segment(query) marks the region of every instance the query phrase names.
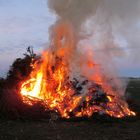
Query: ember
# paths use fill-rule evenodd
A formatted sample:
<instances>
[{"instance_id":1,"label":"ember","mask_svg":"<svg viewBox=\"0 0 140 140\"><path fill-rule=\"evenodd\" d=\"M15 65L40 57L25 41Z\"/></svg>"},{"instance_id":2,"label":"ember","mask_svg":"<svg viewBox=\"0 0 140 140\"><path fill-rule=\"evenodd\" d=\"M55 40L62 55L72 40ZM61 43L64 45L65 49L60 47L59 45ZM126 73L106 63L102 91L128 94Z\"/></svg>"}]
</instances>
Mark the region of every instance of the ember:
<instances>
[{"instance_id":1,"label":"ember","mask_svg":"<svg viewBox=\"0 0 140 140\"><path fill-rule=\"evenodd\" d=\"M94 78L89 79L85 76L79 71L78 76L73 75L75 69L73 69L72 64L74 60L75 55L74 54L75 42L74 38L74 34L70 26L63 23L56 27L54 31L55 34L51 44L48 50L43 51L41 60L38 60L33 66L33 70L30 75L28 79L21 84L20 92L22 96L23 102L31 106L37 102L42 102L44 107L48 110L53 111L60 114L62 118L81 117L90 117L96 113L102 114L106 114L113 117L120 118L127 116L133 116L136 114L129 109L127 104L121 96L110 86L106 86L104 78L100 73L95 73ZM91 60L90 54L88 58L85 62L89 68L93 69L97 67L92 59ZM79 62L81 64L80 59L76 59L79 61L75 62L78 68L76 69L80 69Z\"/></svg>"}]
</instances>

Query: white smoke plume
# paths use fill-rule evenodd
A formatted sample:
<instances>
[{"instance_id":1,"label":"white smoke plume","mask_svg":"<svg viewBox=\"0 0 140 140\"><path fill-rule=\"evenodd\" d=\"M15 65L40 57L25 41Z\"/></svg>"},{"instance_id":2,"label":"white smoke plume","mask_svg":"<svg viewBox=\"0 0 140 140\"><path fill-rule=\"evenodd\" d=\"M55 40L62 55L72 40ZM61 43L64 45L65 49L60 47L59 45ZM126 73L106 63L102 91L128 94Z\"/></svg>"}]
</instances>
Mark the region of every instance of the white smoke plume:
<instances>
[{"instance_id":1,"label":"white smoke plume","mask_svg":"<svg viewBox=\"0 0 140 140\"><path fill-rule=\"evenodd\" d=\"M51 9L55 12L58 17L59 20L67 21L71 23L75 29L76 31L76 32L80 30L81 26L85 21L85 20L89 18L89 17L94 15L99 4L101 0L85 0L87 1L83 0L50 0L48 1L49 5L50 9Z\"/></svg>"},{"instance_id":2,"label":"white smoke plume","mask_svg":"<svg viewBox=\"0 0 140 140\"><path fill-rule=\"evenodd\" d=\"M107 46L107 49L108 53L113 53L110 55L116 55L116 54L120 56L122 50L121 49L119 45L121 45L116 42L116 36L121 37L125 40L126 44L122 44L122 46L128 44L128 47L132 47L133 42L138 49L138 45L135 44L139 33L139 31L134 29L134 25L139 21L140 21L140 1L138 0L85 0L48 0L49 8L58 16L58 20L68 21L69 22L73 25L75 29L74 29L77 34L81 33L81 29L82 25L87 21L85 20L89 20L91 24L90 24L88 28L83 28L85 34L86 33L90 31L94 31L90 34L91 36L93 32L93 36L92 41L95 42L93 41L99 42L99 39L94 38L97 33L98 38L101 38L103 43L101 44L105 44L104 43L104 39L106 43L109 42L110 45L103 45L106 49ZM136 34L136 38L135 40L135 35L131 36L131 34L134 30ZM106 42L105 37L108 38ZM101 46L99 50L102 49ZM136 53L138 52L134 52L134 54Z\"/></svg>"},{"instance_id":3,"label":"white smoke plume","mask_svg":"<svg viewBox=\"0 0 140 140\"><path fill-rule=\"evenodd\" d=\"M75 51L80 50L84 59L85 60L94 56L95 61L102 66L101 70L102 70L103 75L107 76L109 80L110 79L117 77L116 73L117 69L116 65L121 59L128 55L132 58L138 59L137 50L135 51L134 47L138 48L137 41L135 39L135 35L138 35L140 32L134 33L132 38L131 36L131 32L136 23L140 20L140 1L138 0L48 0L49 7L57 16L57 20L55 26L56 26L58 22L69 22L72 26L77 41L75 45L76 46ZM94 69L89 69L82 64L83 66L82 68L85 73L84 74L88 77L92 79L90 75L94 75L95 71L98 71L98 68L93 70ZM110 82L121 89L119 82L114 80ZM87 56L89 52L93 52L94 53ZM131 54L131 48L133 48L133 54ZM80 57L82 56L77 56Z\"/></svg>"},{"instance_id":4,"label":"white smoke plume","mask_svg":"<svg viewBox=\"0 0 140 140\"><path fill-rule=\"evenodd\" d=\"M134 64L135 61L136 63L136 60L140 59L138 53L140 50L139 44L140 44L139 38L140 32L140 5L140 1L138 0L103 0L95 16L91 19L89 19L88 32L91 31L93 35L90 39L92 44L93 43L98 51L96 53L98 57L103 56L108 59L102 59L103 60L110 60L108 61L113 60L113 63L117 63L117 61L122 61L126 59L127 63L129 62ZM84 32L87 31L86 28Z\"/></svg>"}]
</instances>

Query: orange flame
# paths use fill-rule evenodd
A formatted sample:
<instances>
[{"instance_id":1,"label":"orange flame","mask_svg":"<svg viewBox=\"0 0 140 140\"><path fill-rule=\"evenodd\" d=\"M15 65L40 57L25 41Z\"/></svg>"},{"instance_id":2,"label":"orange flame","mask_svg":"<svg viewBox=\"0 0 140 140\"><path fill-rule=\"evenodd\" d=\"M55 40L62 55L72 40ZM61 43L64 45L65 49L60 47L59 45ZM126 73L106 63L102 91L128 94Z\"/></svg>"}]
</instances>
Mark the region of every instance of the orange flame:
<instances>
[{"instance_id":1,"label":"orange flame","mask_svg":"<svg viewBox=\"0 0 140 140\"><path fill-rule=\"evenodd\" d=\"M24 103L31 105L33 105L32 100L42 101L46 107L46 109L53 110L60 113L61 117L66 118L70 118L72 115L76 117L80 117L85 116L90 117L96 112L100 112L105 113L111 116L119 118L126 116L133 116L136 114L129 109L127 103L116 93L109 87L105 86L103 78L100 74L95 74L93 78L91 78L94 82L98 83L101 87L103 92L107 94L106 98L107 102L103 102L99 103L101 105L94 104L94 99L92 99L95 94L101 91L96 91L96 88L93 86L92 88L88 89L86 94L75 94L77 91L73 86L69 79L70 71L68 58L70 59L74 48L74 44L73 37L71 29L66 25L62 24L61 26L56 28L56 34L54 38L54 48L52 47L46 51L43 52L42 57L42 62L34 65L34 69L30 75L29 79L22 83L20 92L23 98ZM94 69L95 65L92 60L87 60L87 66L92 69ZM63 37L65 37L64 43L61 42Z\"/></svg>"}]
</instances>

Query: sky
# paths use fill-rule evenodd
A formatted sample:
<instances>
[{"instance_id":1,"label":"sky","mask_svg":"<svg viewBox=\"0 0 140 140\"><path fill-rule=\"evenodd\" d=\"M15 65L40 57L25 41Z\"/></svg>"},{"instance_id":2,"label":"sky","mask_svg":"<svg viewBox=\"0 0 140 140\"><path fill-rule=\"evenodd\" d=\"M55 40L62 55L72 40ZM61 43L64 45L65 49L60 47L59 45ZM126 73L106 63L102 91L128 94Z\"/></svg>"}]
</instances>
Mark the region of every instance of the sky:
<instances>
[{"instance_id":1,"label":"sky","mask_svg":"<svg viewBox=\"0 0 140 140\"><path fill-rule=\"evenodd\" d=\"M47 45L48 39L48 32L49 28L55 21L55 16L49 9L47 4L47 0L0 0L0 76L2 76L6 75L7 71L8 71L9 67L12 63L17 57L22 57L22 54L27 50L25 49L29 46L33 46L36 53L40 53ZM139 59L140 57L135 57L131 59L129 55L127 56L122 58L122 59L118 64L120 65L119 72L121 76L139 76L140 78L140 63ZM129 53L138 53L135 55L139 55L140 51L139 47L140 41L139 37L140 35L140 19L139 22L136 22L131 29L126 32L126 29L123 34L127 34L127 38L137 47L132 48L130 47ZM128 44L126 43L124 38L120 36L120 38L118 38L118 42L122 42L122 44Z\"/></svg>"},{"instance_id":2,"label":"sky","mask_svg":"<svg viewBox=\"0 0 140 140\"><path fill-rule=\"evenodd\" d=\"M0 76L1 76L5 75L13 61L18 57L22 57L22 55L26 50L26 48L30 45L34 47L34 51L38 53L39 52L45 47L48 40L48 30L50 25L52 25L55 19L54 15L50 13L50 12L47 6L47 1L45 0L0 0Z\"/></svg>"}]
</instances>

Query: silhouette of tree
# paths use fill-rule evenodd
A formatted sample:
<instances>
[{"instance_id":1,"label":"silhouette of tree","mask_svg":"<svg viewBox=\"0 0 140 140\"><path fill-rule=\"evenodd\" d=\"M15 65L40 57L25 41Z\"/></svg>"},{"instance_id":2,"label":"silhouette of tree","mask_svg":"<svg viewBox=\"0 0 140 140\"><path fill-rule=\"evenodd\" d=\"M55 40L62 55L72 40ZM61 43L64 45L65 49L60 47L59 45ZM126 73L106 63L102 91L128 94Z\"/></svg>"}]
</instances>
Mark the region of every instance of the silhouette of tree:
<instances>
[{"instance_id":1,"label":"silhouette of tree","mask_svg":"<svg viewBox=\"0 0 140 140\"><path fill-rule=\"evenodd\" d=\"M36 60L36 55L33 50L33 47L29 46L27 49L27 52L23 54L25 56L22 58L17 58L13 63L10 68L10 70L9 70L7 75L6 80L8 83L11 83L10 86L17 86L17 85L20 81L26 79L24 78L28 77L32 69L31 64L35 62Z\"/></svg>"}]
</instances>

